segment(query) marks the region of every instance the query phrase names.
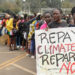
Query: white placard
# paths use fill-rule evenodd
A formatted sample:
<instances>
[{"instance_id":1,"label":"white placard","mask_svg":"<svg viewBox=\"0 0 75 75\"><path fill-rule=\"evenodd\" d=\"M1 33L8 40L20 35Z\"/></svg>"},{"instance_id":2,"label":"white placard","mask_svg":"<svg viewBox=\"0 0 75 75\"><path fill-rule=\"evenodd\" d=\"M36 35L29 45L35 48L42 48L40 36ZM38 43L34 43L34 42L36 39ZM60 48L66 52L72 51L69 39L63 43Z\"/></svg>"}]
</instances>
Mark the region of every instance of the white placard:
<instances>
[{"instance_id":1,"label":"white placard","mask_svg":"<svg viewBox=\"0 0 75 75\"><path fill-rule=\"evenodd\" d=\"M37 75L75 75L75 28L73 27L74 28L70 27L72 28L59 28L49 29L48 31L42 30L37 30L35 33L36 51L36 61L37 71Z\"/></svg>"}]
</instances>

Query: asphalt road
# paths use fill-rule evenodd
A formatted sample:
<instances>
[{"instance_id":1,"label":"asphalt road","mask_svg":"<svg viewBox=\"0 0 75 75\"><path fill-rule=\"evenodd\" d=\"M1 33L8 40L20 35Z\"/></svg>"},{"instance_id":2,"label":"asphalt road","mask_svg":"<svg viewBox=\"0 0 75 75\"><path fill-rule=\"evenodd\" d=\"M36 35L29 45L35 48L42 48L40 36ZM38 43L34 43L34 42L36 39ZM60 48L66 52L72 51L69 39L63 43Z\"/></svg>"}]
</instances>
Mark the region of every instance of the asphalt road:
<instances>
[{"instance_id":1,"label":"asphalt road","mask_svg":"<svg viewBox=\"0 0 75 75\"><path fill-rule=\"evenodd\" d=\"M0 44L0 75L36 75L36 61L35 63L36 60L35 59L31 59L31 58L26 56L26 52L21 50L16 50L18 51L14 50L16 51L9 51L8 47L6 46L1 46Z\"/></svg>"}]
</instances>

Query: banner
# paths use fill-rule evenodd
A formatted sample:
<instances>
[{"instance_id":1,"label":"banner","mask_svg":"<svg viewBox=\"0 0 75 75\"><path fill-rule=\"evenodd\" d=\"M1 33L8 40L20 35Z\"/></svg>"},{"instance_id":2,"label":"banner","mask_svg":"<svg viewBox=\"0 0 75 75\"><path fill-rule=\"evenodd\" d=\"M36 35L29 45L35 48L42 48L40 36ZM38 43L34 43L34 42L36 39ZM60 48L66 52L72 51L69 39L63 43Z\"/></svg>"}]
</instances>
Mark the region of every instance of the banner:
<instances>
[{"instance_id":1,"label":"banner","mask_svg":"<svg viewBox=\"0 0 75 75\"><path fill-rule=\"evenodd\" d=\"M73 27L69 28L71 27L67 28L59 28L49 29L48 31L42 30L37 30L35 33L36 51L36 61L37 71L37 75L75 75L75 28Z\"/></svg>"}]
</instances>

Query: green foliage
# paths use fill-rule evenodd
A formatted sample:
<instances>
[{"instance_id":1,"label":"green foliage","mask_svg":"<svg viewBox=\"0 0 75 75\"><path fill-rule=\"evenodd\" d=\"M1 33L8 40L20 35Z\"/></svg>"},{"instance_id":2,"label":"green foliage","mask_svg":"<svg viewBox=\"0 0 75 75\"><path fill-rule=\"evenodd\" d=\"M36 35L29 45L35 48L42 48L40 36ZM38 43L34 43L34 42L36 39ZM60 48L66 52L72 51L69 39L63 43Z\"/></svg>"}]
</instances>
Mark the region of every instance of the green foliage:
<instances>
[{"instance_id":1,"label":"green foliage","mask_svg":"<svg viewBox=\"0 0 75 75\"><path fill-rule=\"evenodd\" d=\"M66 1L62 2L62 8L73 8L71 7L75 6L75 4L73 2L75 1L71 0L73 1L69 0L64 0Z\"/></svg>"},{"instance_id":2,"label":"green foliage","mask_svg":"<svg viewBox=\"0 0 75 75\"><path fill-rule=\"evenodd\" d=\"M46 7L50 8L48 7L53 8L61 8L61 4L60 0L50 0L52 1L48 0L28 0L26 1L30 3L30 6L31 12L39 12L41 8L48 8Z\"/></svg>"},{"instance_id":3,"label":"green foliage","mask_svg":"<svg viewBox=\"0 0 75 75\"><path fill-rule=\"evenodd\" d=\"M61 4L60 0L47 0L48 7L55 8L61 8Z\"/></svg>"},{"instance_id":4,"label":"green foliage","mask_svg":"<svg viewBox=\"0 0 75 75\"><path fill-rule=\"evenodd\" d=\"M16 13L20 11L21 9L19 6L21 5L19 4L18 3L19 0L18 1L14 3L13 1L13 3L9 1L2 2L0 5L0 12L2 12L8 9L11 10Z\"/></svg>"},{"instance_id":5,"label":"green foliage","mask_svg":"<svg viewBox=\"0 0 75 75\"><path fill-rule=\"evenodd\" d=\"M26 2L23 2L23 0L11 0L7 1L5 0L1 0L0 3L0 11L5 11L3 10L9 9L13 11L16 13L22 10L30 10L33 14L34 12L38 12L42 9L40 8L48 8L46 7L51 8L62 8L60 7L65 8L70 8L74 6L75 4L74 5L75 1L75 0L63 0L65 1L61 3L61 0L26 0ZM11 8L9 8L9 7L10 7Z\"/></svg>"},{"instance_id":6,"label":"green foliage","mask_svg":"<svg viewBox=\"0 0 75 75\"><path fill-rule=\"evenodd\" d=\"M11 10L15 12L17 12L24 9L24 10L26 9L26 10L29 10L34 13L34 12L39 12L41 10L41 8L52 7L53 8L53 7L60 7L60 0L51 0L51 1L50 0L26 0L26 2L24 3L23 0L14 0L14 1L12 0L7 1L5 0L5 1L1 0L2 3L0 3L0 8L1 10L0 11L2 11L5 10L9 8ZM13 1L13 2L12 1ZM10 7L10 8L9 7ZM25 9L24 8L25 8Z\"/></svg>"}]
</instances>

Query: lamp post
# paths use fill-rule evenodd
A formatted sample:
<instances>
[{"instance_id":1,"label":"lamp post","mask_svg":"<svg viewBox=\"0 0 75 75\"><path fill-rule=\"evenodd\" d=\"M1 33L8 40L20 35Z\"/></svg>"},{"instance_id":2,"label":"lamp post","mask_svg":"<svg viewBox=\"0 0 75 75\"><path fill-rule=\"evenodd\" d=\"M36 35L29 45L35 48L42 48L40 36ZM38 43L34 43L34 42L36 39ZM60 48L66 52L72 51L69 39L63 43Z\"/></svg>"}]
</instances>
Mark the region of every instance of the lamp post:
<instances>
[{"instance_id":1,"label":"lamp post","mask_svg":"<svg viewBox=\"0 0 75 75\"><path fill-rule=\"evenodd\" d=\"M30 11L31 10L30 6L31 2L29 2L29 14L29 16L31 12Z\"/></svg>"},{"instance_id":2,"label":"lamp post","mask_svg":"<svg viewBox=\"0 0 75 75\"><path fill-rule=\"evenodd\" d=\"M61 6L64 14L66 14L66 11L64 7L63 9L64 3L63 5L64 0L61 0Z\"/></svg>"},{"instance_id":3,"label":"lamp post","mask_svg":"<svg viewBox=\"0 0 75 75\"><path fill-rule=\"evenodd\" d=\"M23 5L23 12L25 12L25 4L26 0L22 0L23 4L22 7Z\"/></svg>"},{"instance_id":4,"label":"lamp post","mask_svg":"<svg viewBox=\"0 0 75 75\"><path fill-rule=\"evenodd\" d=\"M53 0L50 0L50 4L52 1Z\"/></svg>"},{"instance_id":5,"label":"lamp post","mask_svg":"<svg viewBox=\"0 0 75 75\"><path fill-rule=\"evenodd\" d=\"M63 7L63 4L64 0L61 0L61 7Z\"/></svg>"}]
</instances>

